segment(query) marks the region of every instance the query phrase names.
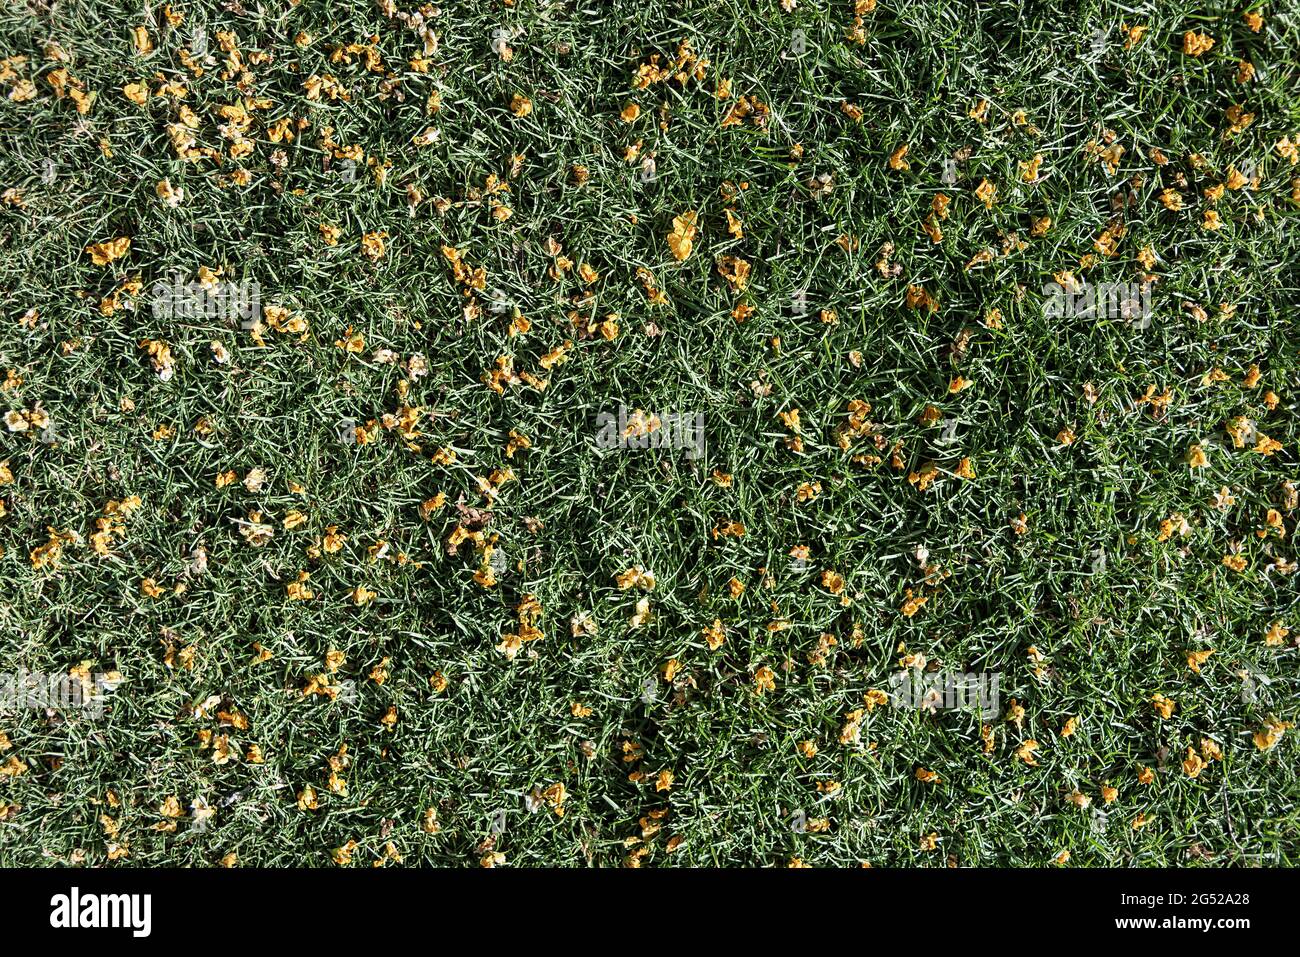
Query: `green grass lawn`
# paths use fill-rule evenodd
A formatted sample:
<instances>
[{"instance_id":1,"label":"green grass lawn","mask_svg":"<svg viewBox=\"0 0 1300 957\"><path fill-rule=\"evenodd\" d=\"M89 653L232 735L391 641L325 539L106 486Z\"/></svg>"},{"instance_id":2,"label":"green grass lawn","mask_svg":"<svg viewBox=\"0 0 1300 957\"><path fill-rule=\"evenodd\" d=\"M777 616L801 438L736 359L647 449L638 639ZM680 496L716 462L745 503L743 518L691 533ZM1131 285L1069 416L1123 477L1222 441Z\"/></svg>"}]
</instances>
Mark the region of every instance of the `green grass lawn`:
<instances>
[{"instance_id":1,"label":"green grass lawn","mask_svg":"<svg viewBox=\"0 0 1300 957\"><path fill-rule=\"evenodd\" d=\"M0 864L602 866L1271 866L1300 864L1297 552L1300 355L1300 12L1294 4L979 3L738 0L678 2L262 2L27 2L0 11L0 671L112 677L104 709L15 707L0 715ZM999 675L997 710L896 708L884 695L900 671ZM257 291L258 310L168 315L162 288L200 282ZM660 448L608 448L598 424L624 407L632 422L703 414L703 437L662 427ZM1063 289L1134 289L1145 310L1059 308Z\"/></svg>"}]
</instances>

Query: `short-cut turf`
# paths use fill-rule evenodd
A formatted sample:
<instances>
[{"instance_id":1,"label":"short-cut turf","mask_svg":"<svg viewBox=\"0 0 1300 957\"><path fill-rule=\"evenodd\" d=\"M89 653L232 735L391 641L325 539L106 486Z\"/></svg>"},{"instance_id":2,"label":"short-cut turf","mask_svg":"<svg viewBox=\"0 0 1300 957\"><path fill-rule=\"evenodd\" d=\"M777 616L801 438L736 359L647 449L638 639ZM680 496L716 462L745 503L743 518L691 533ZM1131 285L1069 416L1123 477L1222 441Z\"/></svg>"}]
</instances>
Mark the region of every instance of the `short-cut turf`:
<instances>
[{"instance_id":1,"label":"short-cut turf","mask_svg":"<svg viewBox=\"0 0 1300 957\"><path fill-rule=\"evenodd\" d=\"M178 3L180 30L147 21L156 52L133 53L139 3L10 3L0 15L0 56L26 56L36 100L0 99L0 189L20 188L26 207L0 206L0 366L23 381L0 395L0 411L47 410L55 440L0 430L13 484L0 488L0 669L62 673L81 662L125 676L104 717L29 709L0 717L24 774L0 778L0 865L102 864L115 843L133 865L322 865L354 841L353 865L369 865L391 843L407 864L475 865L490 851L523 865L1047 865L1068 849L1071 865L1300 864L1295 730L1266 752L1251 743L1268 718L1297 721L1297 645L1265 645L1273 621L1300 632L1295 578L1269 566L1296 557L1282 483L1296 480L1300 282L1293 166L1273 145L1300 134L1300 21L1278 3L1255 34L1236 5L1159 2L1140 15L1111 4L880 2L853 43L851 2L758 2L448 3L429 23L439 39L428 74L409 69L423 43L369 2ZM305 337L263 329L264 346L234 320L156 318L147 297L106 317L96 306L126 278L194 277L220 265L310 323ZM217 31L232 32L269 109L257 110L246 160L185 162L168 143L169 101L132 105L121 86L162 74L187 83L200 145L226 149L215 109L244 99L224 71ZM945 670L1001 673L999 716L878 708L863 717L860 745L839 743L846 717L917 652ZM1132 282L1143 246L1157 252L1151 323L1044 314L1043 286L1064 269L1095 282ZM705 413L707 453L599 449L595 418L619 408ZM481 588L472 546L446 553L458 506L489 509L504 561L495 588ZM682 39L709 62L705 81L632 89L638 64L671 61ZM370 444L340 442L339 422L376 420L406 404L423 408L417 452L382 425ZM107 558L86 545L106 502L135 494L144 502ZM523 595L536 595L545 636L509 660L496 650ZM442 245L488 271L481 315L467 320ZM49 39L96 100L84 117L50 89ZM853 399L869 401L885 447L835 445ZM1204 190L1249 163L1260 183L1219 200L1220 232L1203 229ZM1232 447L1223 423L1244 414L1284 448L1271 457ZM480 378L505 354L550 385L491 392ZM391 169L382 187L363 162L353 175L320 144L323 129ZM397 87L329 53L372 37ZM353 694L302 697L334 648ZM664 238L687 209L700 213L694 251L678 264ZM78 533L56 570L31 565L50 528ZM351 91L349 102L306 101L302 80L329 72ZM740 94L769 105L767 126L719 124ZM212 59L196 80L176 57L202 23ZM1127 227L1117 257L1078 264L1116 217ZM481 191L492 173L508 182L511 219L496 223ZM753 264L747 291L736 296L715 269L725 254ZM376 349L429 360L400 399L401 368L375 358ZM247 545L237 525L258 509L277 531L264 548ZM212 695L249 717L246 732L195 712ZM83 248L129 235L131 255L97 268ZM161 382L138 344L167 341L176 375ZM1193 779L1180 763L1205 737L1224 753ZM1126 150L1114 175L1087 150L1109 131ZM264 128L283 116L311 121L292 143L271 144ZM937 245L921 229L938 192L953 198ZM619 591L614 576L636 565L655 573L653 592ZM509 465L517 476L489 506L476 479ZM563 817L525 797L558 782L567 788ZM330 793L328 758L347 745L346 794ZM217 766L201 732L230 735L236 759ZM618 314L618 338L580 337L579 324ZM792 453L779 412L799 409L805 449ZM531 331L512 338L493 297L531 319ZM372 265L359 248L366 232L387 231L387 253ZM337 555L307 555L330 525L348 538ZM650 307L636 269L649 268L671 304ZM154 829L170 796L187 809L173 834ZM545 243L554 238L575 268L556 283ZM1182 54L1186 29L1217 39L1201 58ZM1173 396L1163 418L1138 401L1150 385ZM259 494L215 476L266 470ZM541 374L538 358L571 339L569 361ZM1230 136L1224 110L1242 103L1256 119ZM938 310L906 308L907 285L924 286ZM1160 522L1178 512L1192 531L1159 542ZM303 570L316 597L292 602L285 588ZM942 474L926 492L907 480L931 460ZM823 568L843 575L848 604L821 586ZM164 176L186 196L173 210L155 196ZM1018 165L1039 154L1045 178L1025 185ZM728 638L710 652L701 631L718 617ZM909 588L929 601L913 618L899 613ZM773 668L776 690L757 695L753 672ZM441 491L448 504L425 522L419 504ZM366 338L360 354L336 347L351 327ZM599 631L574 637L569 621L585 611ZM628 621L644 594L654 617L638 629ZM1188 208L1171 212L1157 198L1177 186ZM824 632L836 639L821 665L808 660ZM948 576L928 587L916 551ZM1178 702L1168 721L1154 713L1155 692ZM999 190L990 210L974 194L985 178ZM1014 757L1025 739L1037 741L1036 767ZM1249 85L1232 80L1241 58L1258 67ZM1126 50L1121 22L1151 30ZM1266 530L1267 509L1280 510L1287 537ZM1194 443L1208 450L1208 468L1186 466ZM1004 719L1012 698L1026 709L1022 728ZM316 811L296 806L305 786L320 792ZM378 596L360 608L347 595L361 584ZM533 444L507 460L511 429ZM410 143L428 125L441 137L427 149ZM343 230L337 247L321 241L322 221ZM744 238L728 235L726 208L743 220ZM899 276L875 268L887 242ZM1186 652L1215 649L1196 675ZM308 515L301 529L280 527L292 508ZM511 115L516 93L532 100L530 116ZM186 573L201 545L207 572ZM904 143L909 170L887 164ZM1239 547L1245 572L1221 563ZM1237 504L1210 506L1225 485ZM410 215L406 186L426 197ZM254 666L255 641L275 656ZM964 269L987 246L995 260ZM387 657L386 683L367 677Z\"/></svg>"}]
</instances>

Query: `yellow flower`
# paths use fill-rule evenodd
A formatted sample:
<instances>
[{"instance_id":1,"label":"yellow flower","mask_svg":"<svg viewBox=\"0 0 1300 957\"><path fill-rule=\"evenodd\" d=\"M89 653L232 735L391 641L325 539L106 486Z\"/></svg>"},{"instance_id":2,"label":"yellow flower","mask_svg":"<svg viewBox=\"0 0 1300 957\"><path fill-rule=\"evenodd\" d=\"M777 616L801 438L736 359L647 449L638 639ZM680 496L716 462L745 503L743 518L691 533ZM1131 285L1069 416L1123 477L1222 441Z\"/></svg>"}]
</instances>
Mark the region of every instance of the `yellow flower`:
<instances>
[{"instance_id":1,"label":"yellow flower","mask_svg":"<svg viewBox=\"0 0 1300 957\"><path fill-rule=\"evenodd\" d=\"M365 339L363 334L355 331L353 325L349 327L343 338L335 341L334 345L348 353L358 354L364 351L365 347Z\"/></svg>"},{"instance_id":2,"label":"yellow flower","mask_svg":"<svg viewBox=\"0 0 1300 957\"><path fill-rule=\"evenodd\" d=\"M737 256L728 255L720 258L717 264L717 271L728 283L733 292L743 292L747 286L749 274L751 269L750 263Z\"/></svg>"},{"instance_id":3,"label":"yellow flower","mask_svg":"<svg viewBox=\"0 0 1300 957\"><path fill-rule=\"evenodd\" d=\"M824 569L821 578L821 585L833 594L838 595L844 590L845 582L842 576L833 570L829 569Z\"/></svg>"},{"instance_id":4,"label":"yellow flower","mask_svg":"<svg viewBox=\"0 0 1300 957\"><path fill-rule=\"evenodd\" d=\"M1244 571L1247 566L1247 561L1243 556L1236 554L1231 554L1223 556L1222 564L1232 570L1239 573Z\"/></svg>"},{"instance_id":5,"label":"yellow flower","mask_svg":"<svg viewBox=\"0 0 1300 957\"><path fill-rule=\"evenodd\" d=\"M803 483L796 489L795 496L797 500L802 503L810 502L816 498L821 494L822 488L820 481L819 482Z\"/></svg>"},{"instance_id":6,"label":"yellow flower","mask_svg":"<svg viewBox=\"0 0 1300 957\"><path fill-rule=\"evenodd\" d=\"M1012 697L1005 718L1008 723L1014 723L1019 730L1026 715L1024 707L1018 703L1016 699Z\"/></svg>"},{"instance_id":7,"label":"yellow flower","mask_svg":"<svg viewBox=\"0 0 1300 957\"><path fill-rule=\"evenodd\" d=\"M1183 51L1186 55L1198 57L1207 52L1214 46L1216 42L1210 35L1187 31L1183 35Z\"/></svg>"},{"instance_id":8,"label":"yellow flower","mask_svg":"<svg viewBox=\"0 0 1300 957\"><path fill-rule=\"evenodd\" d=\"M634 629L642 627L648 623L651 619L650 603L648 598L640 598L636 604L634 613L629 619L630 626Z\"/></svg>"},{"instance_id":9,"label":"yellow flower","mask_svg":"<svg viewBox=\"0 0 1300 957\"><path fill-rule=\"evenodd\" d=\"M361 241L362 254L372 261L377 261L385 255L386 249L385 240L389 234L385 231L373 231L364 234Z\"/></svg>"},{"instance_id":10,"label":"yellow flower","mask_svg":"<svg viewBox=\"0 0 1300 957\"><path fill-rule=\"evenodd\" d=\"M306 583L310 577L310 573L304 571L300 571L296 580L289 583L286 587L286 592L289 599L296 601L304 601L309 600L314 597L315 593Z\"/></svg>"},{"instance_id":11,"label":"yellow flower","mask_svg":"<svg viewBox=\"0 0 1300 957\"><path fill-rule=\"evenodd\" d=\"M1262 751L1269 750L1276 746L1281 739L1286 730L1293 726L1291 722L1283 722L1271 716L1265 721L1265 727L1256 732L1253 736L1253 741L1257 748Z\"/></svg>"},{"instance_id":12,"label":"yellow flower","mask_svg":"<svg viewBox=\"0 0 1300 957\"><path fill-rule=\"evenodd\" d=\"M684 261L691 253L693 246L693 241L697 233L696 225L697 213L693 209L675 217L672 222L672 229L666 238L672 256L679 261Z\"/></svg>"},{"instance_id":13,"label":"yellow flower","mask_svg":"<svg viewBox=\"0 0 1300 957\"><path fill-rule=\"evenodd\" d=\"M905 600L900 609L902 615L908 618L913 618L928 601L927 597L914 595L913 590L908 588L905 593Z\"/></svg>"},{"instance_id":14,"label":"yellow flower","mask_svg":"<svg viewBox=\"0 0 1300 957\"><path fill-rule=\"evenodd\" d=\"M114 239L90 244L84 249L90 256L95 266L105 266L130 253L131 239L127 237L119 237Z\"/></svg>"},{"instance_id":15,"label":"yellow flower","mask_svg":"<svg viewBox=\"0 0 1300 957\"><path fill-rule=\"evenodd\" d=\"M640 566L634 566L615 576L616 585L621 590L627 590L635 587L648 592L654 589L656 582L653 572L647 571Z\"/></svg>"},{"instance_id":16,"label":"yellow flower","mask_svg":"<svg viewBox=\"0 0 1300 957\"><path fill-rule=\"evenodd\" d=\"M860 744L861 724L866 711L862 709L855 709L847 714L839 735L839 743L844 746L856 746Z\"/></svg>"}]
</instances>

